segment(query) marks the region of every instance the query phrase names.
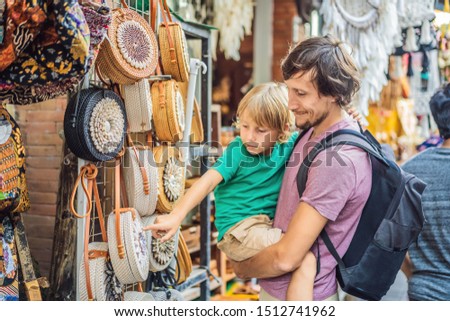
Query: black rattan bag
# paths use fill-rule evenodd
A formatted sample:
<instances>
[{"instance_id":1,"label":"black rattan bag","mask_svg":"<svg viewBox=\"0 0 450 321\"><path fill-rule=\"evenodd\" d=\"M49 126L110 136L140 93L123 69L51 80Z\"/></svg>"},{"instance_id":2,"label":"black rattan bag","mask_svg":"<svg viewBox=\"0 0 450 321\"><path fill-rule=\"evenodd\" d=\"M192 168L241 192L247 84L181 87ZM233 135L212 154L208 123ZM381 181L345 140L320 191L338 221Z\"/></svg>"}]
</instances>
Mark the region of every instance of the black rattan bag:
<instances>
[{"instance_id":1,"label":"black rattan bag","mask_svg":"<svg viewBox=\"0 0 450 321\"><path fill-rule=\"evenodd\" d=\"M64 122L64 131L67 144L69 148L77 157L92 161L107 161L115 158L123 146L127 126L125 109L123 101L117 94L110 90L91 88L81 90L70 99L65 113Z\"/></svg>"}]
</instances>

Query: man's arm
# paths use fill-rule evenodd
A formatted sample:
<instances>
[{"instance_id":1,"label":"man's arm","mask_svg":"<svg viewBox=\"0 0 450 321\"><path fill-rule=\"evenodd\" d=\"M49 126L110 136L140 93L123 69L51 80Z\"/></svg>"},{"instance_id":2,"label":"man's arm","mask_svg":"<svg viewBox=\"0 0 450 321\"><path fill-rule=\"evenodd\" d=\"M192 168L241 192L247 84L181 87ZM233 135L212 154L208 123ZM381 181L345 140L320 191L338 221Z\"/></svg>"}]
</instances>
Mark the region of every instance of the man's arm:
<instances>
[{"instance_id":1,"label":"man's arm","mask_svg":"<svg viewBox=\"0 0 450 321\"><path fill-rule=\"evenodd\" d=\"M323 216L311 206L305 202L301 202L298 207L293 217L285 234L279 242L263 250L253 257L247 260L240 262L232 262L233 267L236 275L242 278L266 278L278 276L285 274L294 270L300 266L304 257L314 243L320 233L327 223L328 219Z\"/></svg>"}]
</instances>

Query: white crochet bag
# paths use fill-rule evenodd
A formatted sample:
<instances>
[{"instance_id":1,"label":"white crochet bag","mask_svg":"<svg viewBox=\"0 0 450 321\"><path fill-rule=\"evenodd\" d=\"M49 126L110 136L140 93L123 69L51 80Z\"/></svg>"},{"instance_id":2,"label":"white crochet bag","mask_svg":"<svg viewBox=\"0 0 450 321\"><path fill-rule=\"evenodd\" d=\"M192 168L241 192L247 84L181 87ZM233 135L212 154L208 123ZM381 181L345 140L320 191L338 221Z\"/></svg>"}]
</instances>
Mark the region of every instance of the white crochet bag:
<instances>
[{"instance_id":1,"label":"white crochet bag","mask_svg":"<svg viewBox=\"0 0 450 321\"><path fill-rule=\"evenodd\" d=\"M155 301L155 299L151 294L143 292L133 291L126 291L124 295L124 301Z\"/></svg>"},{"instance_id":2,"label":"white crochet bag","mask_svg":"<svg viewBox=\"0 0 450 321\"><path fill-rule=\"evenodd\" d=\"M170 239L165 242L161 242L159 239L153 238L151 230L145 231L147 242L147 247L149 255L149 267L151 272L161 271L167 268L170 264L173 259L178 246L178 235L179 231ZM156 214L151 216L143 218L143 226L147 226L153 224L159 215L166 215L164 214Z\"/></svg>"},{"instance_id":3,"label":"white crochet bag","mask_svg":"<svg viewBox=\"0 0 450 321\"><path fill-rule=\"evenodd\" d=\"M130 132L143 132L150 131L152 128L151 124L152 116L152 103L149 80L143 79L136 83L131 85L123 85L121 88L122 95L124 99L128 123L128 125Z\"/></svg>"},{"instance_id":4,"label":"white crochet bag","mask_svg":"<svg viewBox=\"0 0 450 321\"><path fill-rule=\"evenodd\" d=\"M80 266L78 282L79 286L79 295L81 301L91 301L95 300L100 301L122 301L122 287L114 272L109 258L107 238L104 223L103 213L100 200L96 179L98 171L94 164L89 164L82 167L71 196L71 211L77 218L86 219L84 235L84 248L83 259ZM92 191L94 191L94 196L101 232L102 242L93 242L89 243L89 239L92 205ZM85 215L79 215L76 211L74 205L75 195L80 181L86 194L88 207ZM88 187L86 188L84 181L86 178L88 182Z\"/></svg>"},{"instance_id":5,"label":"white crochet bag","mask_svg":"<svg viewBox=\"0 0 450 321\"><path fill-rule=\"evenodd\" d=\"M126 148L123 165L123 172L129 206L136 209L138 213L142 216L152 215L155 211L158 197L158 169L155 164L154 156L151 150L147 148L141 148L133 146Z\"/></svg>"},{"instance_id":6,"label":"white crochet bag","mask_svg":"<svg viewBox=\"0 0 450 321\"><path fill-rule=\"evenodd\" d=\"M124 284L128 284L146 281L149 269L149 261L146 241L140 217L137 211L133 208L120 208L120 160L116 159L115 174L115 210L109 214L107 227L108 235L108 242L111 260L114 270L120 282Z\"/></svg>"}]
</instances>

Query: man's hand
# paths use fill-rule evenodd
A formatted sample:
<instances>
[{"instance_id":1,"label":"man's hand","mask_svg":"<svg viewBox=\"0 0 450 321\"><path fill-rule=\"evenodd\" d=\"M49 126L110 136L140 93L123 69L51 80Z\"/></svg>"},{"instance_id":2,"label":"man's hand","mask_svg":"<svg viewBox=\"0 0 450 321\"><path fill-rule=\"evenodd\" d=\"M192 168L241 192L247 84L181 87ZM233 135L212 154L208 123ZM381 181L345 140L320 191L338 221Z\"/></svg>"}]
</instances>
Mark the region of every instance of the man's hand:
<instances>
[{"instance_id":1,"label":"man's hand","mask_svg":"<svg viewBox=\"0 0 450 321\"><path fill-rule=\"evenodd\" d=\"M172 212L167 215L158 215L155 220L154 224L144 227L144 230L151 230L153 238L160 238L163 243L173 237L177 231L181 223L180 218Z\"/></svg>"}]
</instances>

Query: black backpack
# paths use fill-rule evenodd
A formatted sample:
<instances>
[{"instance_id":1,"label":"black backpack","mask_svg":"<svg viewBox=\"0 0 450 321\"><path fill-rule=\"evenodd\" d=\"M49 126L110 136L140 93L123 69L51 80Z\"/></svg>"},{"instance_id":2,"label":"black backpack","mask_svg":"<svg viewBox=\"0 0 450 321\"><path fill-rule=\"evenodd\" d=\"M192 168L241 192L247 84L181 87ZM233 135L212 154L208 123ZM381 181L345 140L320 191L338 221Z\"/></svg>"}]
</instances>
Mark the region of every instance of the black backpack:
<instances>
[{"instance_id":1,"label":"black backpack","mask_svg":"<svg viewBox=\"0 0 450 321\"><path fill-rule=\"evenodd\" d=\"M345 255L341 259L329 238L324 228L320 236L338 264L336 271L338 282L342 289L347 293L366 300L380 300L387 292L394 281L409 247L417 238L422 229L425 220L422 208L421 196L425 188L426 184L411 174L404 172L393 160L386 157L380 145L372 135L367 131L363 133L347 129L342 129L331 134L315 145L311 151L305 158L299 169L297 176L297 185L300 198L305 188L309 168L316 156L322 151L329 148L338 148L342 145L351 145L356 146L364 150L369 154L372 166L372 188L368 199L363 211L354 236ZM318 270L320 270L320 253L318 253Z\"/></svg>"}]
</instances>

